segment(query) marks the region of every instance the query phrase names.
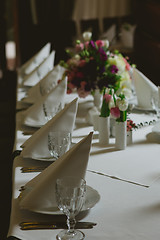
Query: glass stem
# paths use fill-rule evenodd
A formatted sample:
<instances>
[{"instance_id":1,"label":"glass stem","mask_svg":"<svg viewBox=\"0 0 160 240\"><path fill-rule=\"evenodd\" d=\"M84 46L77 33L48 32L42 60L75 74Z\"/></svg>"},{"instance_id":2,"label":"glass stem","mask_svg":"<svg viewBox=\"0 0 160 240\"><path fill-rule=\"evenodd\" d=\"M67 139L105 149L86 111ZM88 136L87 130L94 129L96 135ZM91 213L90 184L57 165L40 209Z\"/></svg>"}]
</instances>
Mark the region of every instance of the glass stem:
<instances>
[{"instance_id":1,"label":"glass stem","mask_svg":"<svg viewBox=\"0 0 160 240\"><path fill-rule=\"evenodd\" d=\"M74 229L75 227L76 221L74 217L73 218L69 217L67 217L67 221L68 231L70 233L74 233Z\"/></svg>"}]
</instances>

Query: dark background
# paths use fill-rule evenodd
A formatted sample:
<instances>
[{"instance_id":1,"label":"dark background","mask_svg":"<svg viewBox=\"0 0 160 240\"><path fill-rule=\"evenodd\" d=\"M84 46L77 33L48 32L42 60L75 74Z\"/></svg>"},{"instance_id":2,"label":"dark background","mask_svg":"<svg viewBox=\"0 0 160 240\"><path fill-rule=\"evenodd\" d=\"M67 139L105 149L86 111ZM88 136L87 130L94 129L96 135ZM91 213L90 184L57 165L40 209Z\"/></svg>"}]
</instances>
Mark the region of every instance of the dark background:
<instances>
[{"instance_id":1,"label":"dark background","mask_svg":"<svg viewBox=\"0 0 160 240\"><path fill-rule=\"evenodd\" d=\"M1 169L0 176L1 189L0 206L1 220L0 239L5 239L7 234L9 223L11 203L12 166L13 160L12 153L14 141L15 125L16 82L16 68L27 60L48 42L51 42L52 48L56 50L56 64L61 59L66 57L65 52L65 48L73 45L73 40L76 35L75 23L72 21L71 16L74 5L74 0L37 0L36 3L38 7L38 24L34 25L31 17L30 0L1 0L0 7L0 162ZM131 0L132 10L131 15L120 18L108 18L104 19L104 30L107 30L114 22L117 28L117 39L118 39L121 24L126 21L137 25L134 38L134 46L130 53L131 61L136 64L141 71L157 85L160 85L160 79L159 75L160 67L160 30L159 26L160 20L160 1L152 0ZM16 43L17 56L15 65L12 70L8 69L7 60L5 54L5 45L8 39L13 39ZM99 36L98 19L81 21L81 28L82 32L88 29L92 29L94 39L96 40ZM12 29L11 30L8 37L8 29Z\"/></svg>"}]
</instances>

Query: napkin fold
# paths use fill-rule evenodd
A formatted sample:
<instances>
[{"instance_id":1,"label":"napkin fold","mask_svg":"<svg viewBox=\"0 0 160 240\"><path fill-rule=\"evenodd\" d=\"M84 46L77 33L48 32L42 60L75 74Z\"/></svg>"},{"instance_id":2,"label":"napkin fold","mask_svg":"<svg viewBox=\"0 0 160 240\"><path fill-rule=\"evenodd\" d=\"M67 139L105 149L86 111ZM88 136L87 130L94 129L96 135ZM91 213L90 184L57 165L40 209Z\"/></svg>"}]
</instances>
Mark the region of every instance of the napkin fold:
<instances>
[{"instance_id":1,"label":"napkin fold","mask_svg":"<svg viewBox=\"0 0 160 240\"><path fill-rule=\"evenodd\" d=\"M53 69L55 56L55 51L53 50L47 58L36 68L29 74L24 77L22 84L25 86L31 86L31 87L38 83L43 77L44 77L48 74L47 73Z\"/></svg>"},{"instance_id":2,"label":"napkin fold","mask_svg":"<svg viewBox=\"0 0 160 240\"><path fill-rule=\"evenodd\" d=\"M27 183L25 187L28 191L20 201L20 207L32 210L40 210L57 208L55 193L55 187L56 179L66 176L75 176L79 178L85 178L86 171L89 158L90 151L93 132L90 132L89 134L76 144L67 152L61 157L53 163L37 176Z\"/></svg>"},{"instance_id":3,"label":"napkin fold","mask_svg":"<svg viewBox=\"0 0 160 240\"><path fill-rule=\"evenodd\" d=\"M29 74L30 73L39 65L47 58L50 52L51 47L51 43L48 43L43 47L31 58L20 67L19 72L23 77L25 74Z\"/></svg>"},{"instance_id":4,"label":"napkin fold","mask_svg":"<svg viewBox=\"0 0 160 240\"><path fill-rule=\"evenodd\" d=\"M133 76L135 88L136 93L137 97L138 107L140 107L146 109L153 109L151 98L153 93L158 93L158 89L156 85L151 81L141 72L138 69L134 68L133 69Z\"/></svg>"},{"instance_id":5,"label":"napkin fold","mask_svg":"<svg viewBox=\"0 0 160 240\"><path fill-rule=\"evenodd\" d=\"M49 121L32 135L29 139L26 140L22 146L24 148L21 153L21 156L25 158L31 158L36 159L41 158L50 157L49 151L48 148L48 135L49 131L67 131L71 133L72 134L75 123L76 116L77 112L78 98L77 98L68 104L58 113Z\"/></svg>"},{"instance_id":6,"label":"napkin fold","mask_svg":"<svg viewBox=\"0 0 160 240\"><path fill-rule=\"evenodd\" d=\"M33 104L34 103L40 98L44 95L46 94L54 88L57 84L58 80L62 79L62 76L64 72L64 68L59 65L56 65L50 72L35 85L29 89L27 93L27 97L25 97L22 101L24 102Z\"/></svg>"},{"instance_id":7,"label":"napkin fold","mask_svg":"<svg viewBox=\"0 0 160 240\"><path fill-rule=\"evenodd\" d=\"M58 106L61 106L62 109L64 105L64 100L67 90L67 77L63 80L54 88L47 94L38 99L38 101L37 101L25 111L23 113L24 117L23 124L35 127L44 125L46 122L46 117L45 112L51 112L56 114L56 107L58 110Z\"/></svg>"}]
</instances>

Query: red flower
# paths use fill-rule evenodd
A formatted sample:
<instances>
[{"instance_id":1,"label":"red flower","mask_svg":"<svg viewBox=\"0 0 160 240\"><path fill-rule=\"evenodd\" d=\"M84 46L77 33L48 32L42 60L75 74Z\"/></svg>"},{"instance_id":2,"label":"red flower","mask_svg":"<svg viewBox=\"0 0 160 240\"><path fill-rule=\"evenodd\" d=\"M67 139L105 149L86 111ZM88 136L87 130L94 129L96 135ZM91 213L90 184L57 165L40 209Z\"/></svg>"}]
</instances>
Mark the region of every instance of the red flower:
<instances>
[{"instance_id":1,"label":"red flower","mask_svg":"<svg viewBox=\"0 0 160 240\"><path fill-rule=\"evenodd\" d=\"M103 47L104 46L104 42L101 40L97 40L96 43L98 47Z\"/></svg>"}]
</instances>

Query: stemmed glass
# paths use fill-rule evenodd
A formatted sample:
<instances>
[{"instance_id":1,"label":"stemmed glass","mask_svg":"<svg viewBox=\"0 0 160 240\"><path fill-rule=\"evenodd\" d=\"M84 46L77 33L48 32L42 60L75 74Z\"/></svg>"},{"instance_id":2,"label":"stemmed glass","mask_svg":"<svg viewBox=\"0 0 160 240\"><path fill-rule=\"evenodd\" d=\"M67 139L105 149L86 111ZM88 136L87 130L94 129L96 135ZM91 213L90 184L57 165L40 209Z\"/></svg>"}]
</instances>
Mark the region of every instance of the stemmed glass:
<instances>
[{"instance_id":1,"label":"stemmed glass","mask_svg":"<svg viewBox=\"0 0 160 240\"><path fill-rule=\"evenodd\" d=\"M57 159L63 155L63 154L69 150L71 143L71 134L70 132L62 131L50 131L48 134L48 147L50 154L53 158Z\"/></svg>"},{"instance_id":2,"label":"stemmed glass","mask_svg":"<svg viewBox=\"0 0 160 240\"><path fill-rule=\"evenodd\" d=\"M74 229L76 222L75 217L80 211L81 210L85 200L86 186L86 182L84 179L80 179L75 177L66 177L58 179L57 178L56 185L56 198L58 206L58 207L67 217L67 223L68 229L66 230L62 230L57 236L57 240L70 240L68 239L77 240L81 240L85 237L84 233L76 229L77 230Z\"/></svg>"}]
</instances>

